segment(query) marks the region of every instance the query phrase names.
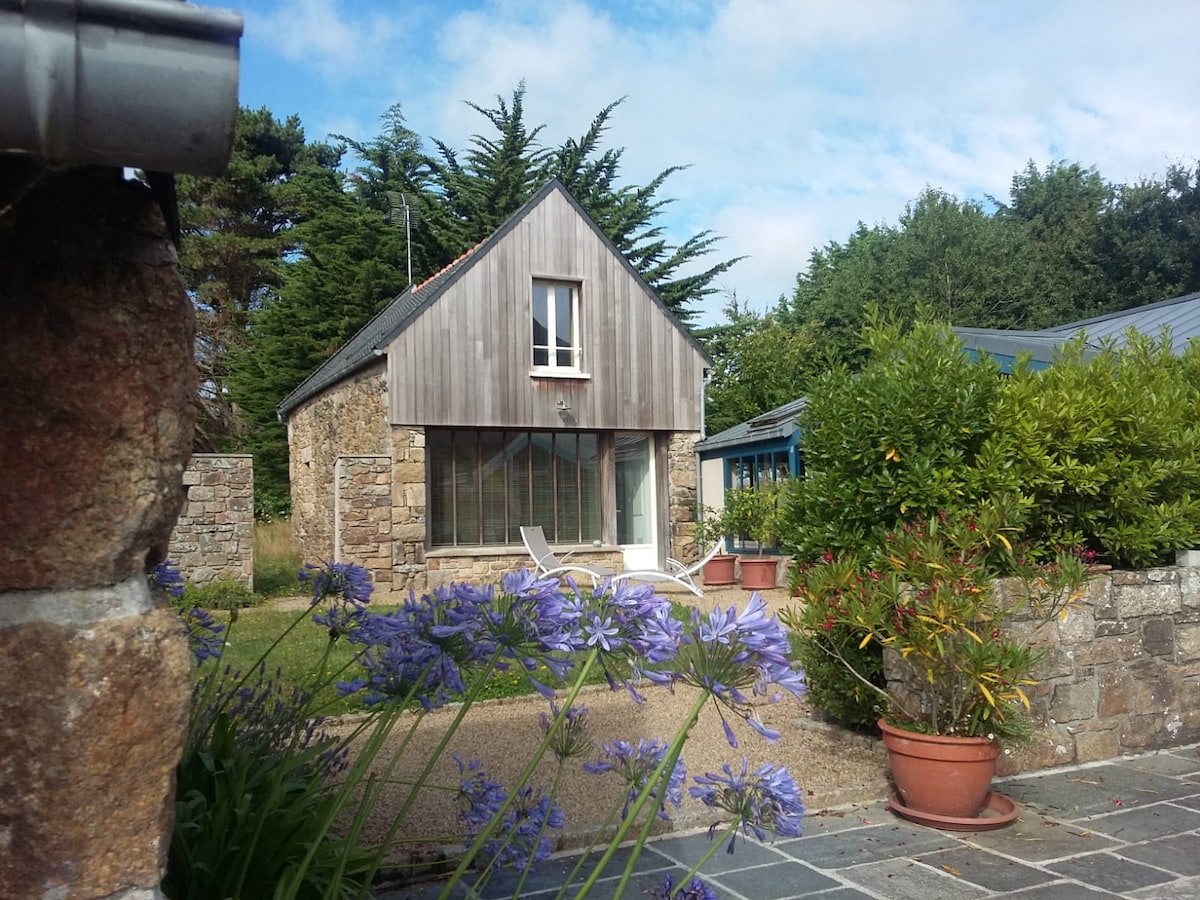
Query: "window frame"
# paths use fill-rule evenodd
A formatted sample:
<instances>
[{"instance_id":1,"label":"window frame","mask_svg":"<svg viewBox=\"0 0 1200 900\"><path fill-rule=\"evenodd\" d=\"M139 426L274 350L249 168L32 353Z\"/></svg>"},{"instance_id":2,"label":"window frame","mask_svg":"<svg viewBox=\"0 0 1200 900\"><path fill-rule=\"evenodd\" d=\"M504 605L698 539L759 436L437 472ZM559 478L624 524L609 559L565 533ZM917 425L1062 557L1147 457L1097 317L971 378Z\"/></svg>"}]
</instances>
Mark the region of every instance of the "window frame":
<instances>
[{"instance_id":1,"label":"window frame","mask_svg":"<svg viewBox=\"0 0 1200 900\"><path fill-rule=\"evenodd\" d=\"M466 548L513 547L519 545L518 525L541 525L550 544L587 545L603 538L604 516L600 506L605 478L603 441L605 432L585 430L462 428L427 428L426 448L440 448L441 470L435 470L432 456L427 456L427 547L433 551ZM498 484L503 485L501 539L487 540L487 534L496 530L496 523L486 518L484 461L480 450L496 435L502 450L502 474ZM549 469L540 487L536 481L535 447L549 451ZM535 511L548 498L552 504L551 520L540 520ZM462 513L469 529L473 516L476 541L463 535ZM444 499L437 489L438 476L449 485L449 495ZM473 455L471 471L460 472L460 462ZM560 442L573 446L567 454L558 452ZM573 471L566 473L562 465L570 458ZM463 489L466 506L459 506L459 494ZM590 481L584 473L594 467L595 476ZM525 452L511 450L522 445ZM512 490L523 481L516 495ZM588 457L582 456L586 445Z\"/></svg>"},{"instance_id":2,"label":"window frame","mask_svg":"<svg viewBox=\"0 0 1200 900\"><path fill-rule=\"evenodd\" d=\"M583 375L583 350L581 336L580 312L582 304L582 282L570 279L546 277L533 277L530 286L530 349L531 375L557 375L578 376ZM558 314L555 292L559 288L570 289L570 346L560 347L557 342ZM537 326L535 290L540 286L546 288L546 344L536 344L535 331ZM565 351L570 353L571 365L563 365L558 362L558 354ZM546 363L537 363L539 349L546 354Z\"/></svg>"},{"instance_id":3,"label":"window frame","mask_svg":"<svg viewBox=\"0 0 1200 900\"><path fill-rule=\"evenodd\" d=\"M790 441L742 448L731 448L721 455L723 475L723 490L727 493L730 489L749 487L758 489L765 478L777 482L804 476L804 468L798 454L798 449L795 441ZM782 551L778 541L773 546L761 548L745 534L730 534L725 536L730 553L756 553L766 555L779 555Z\"/></svg>"}]
</instances>

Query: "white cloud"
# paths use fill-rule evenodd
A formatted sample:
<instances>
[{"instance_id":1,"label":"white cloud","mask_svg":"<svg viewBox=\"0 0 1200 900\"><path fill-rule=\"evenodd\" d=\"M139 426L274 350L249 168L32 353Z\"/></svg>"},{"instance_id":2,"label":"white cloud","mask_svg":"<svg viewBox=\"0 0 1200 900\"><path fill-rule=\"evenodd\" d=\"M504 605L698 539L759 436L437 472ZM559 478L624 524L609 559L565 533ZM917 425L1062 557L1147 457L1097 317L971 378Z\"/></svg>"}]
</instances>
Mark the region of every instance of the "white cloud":
<instances>
[{"instance_id":1,"label":"white cloud","mask_svg":"<svg viewBox=\"0 0 1200 900\"><path fill-rule=\"evenodd\" d=\"M526 79L526 123L545 123L544 140L551 145L582 132L605 103L629 95L612 119L607 146L626 146L623 175L644 182L669 164L693 164L669 180L665 194L678 198L665 217L675 242L705 228L727 236L721 255L752 254L722 279L741 296L765 307L790 289L813 249L847 237L857 222L893 222L926 185L963 197L1007 196L1012 175L1032 160L1041 167L1056 158L1095 166L1111 181L1131 181L1199 156L1200 106L1194 99L1200 60L1192 45L1200 27L1200 5L1166 0L1071 0L965 4L951 0L654 0L633 6L590 0L496 0L446 5L430 0L400 4L295 0L256 20L284 56L336 69L338 79L355 79L313 121L362 120L401 100L413 129L460 147L490 126L461 100L488 106ZM358 105L342 109L350 92Z\"/></svg>"},{"instance_id":2,"label":"white cloud","mask_svg":"<svg viewBox=\"0 0 1200 900\"><path fill-rule=\"evenodd\" d=\"M400 14L375 13L364 15L362 6L337 0L290 0L269 12L247 11L247 35L262 41L290 61L317 68L328 77L343 81L386 63L389 54L406 33L404 16Z\"/></svg>"}]
</instances>

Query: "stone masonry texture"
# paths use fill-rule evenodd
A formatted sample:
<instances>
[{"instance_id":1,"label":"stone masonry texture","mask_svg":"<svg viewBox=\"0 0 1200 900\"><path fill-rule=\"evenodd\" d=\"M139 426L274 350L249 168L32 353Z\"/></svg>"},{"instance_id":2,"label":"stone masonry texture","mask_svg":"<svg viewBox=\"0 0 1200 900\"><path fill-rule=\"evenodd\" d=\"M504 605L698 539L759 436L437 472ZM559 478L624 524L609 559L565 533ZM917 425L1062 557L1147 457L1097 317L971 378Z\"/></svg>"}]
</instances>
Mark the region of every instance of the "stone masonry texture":
<instances>
[{"instance_id":1,"label":"stone masonry texture","mask_svg":"<svg viewBox=\"0 0 1200 900\"><path fill-rule=\"evenodd\" d=\"M182 500L179 484L190 452L195 370L190 364L194 325L189 301L178 279L172 246L153 238L155 206L137 185L111 185L99 203L87 179L62 177L43 189L43 204L31 197L16 210L15 233L0 244L0 390L5 406L0 425L0 519L7 529L0 545L0 590L114 584L145 568L147 552L162 557Z\"/></svg>"},{"instance_id":2,"label":"stone masonry texture","mask_svg":"<svg viewBox=\"0 0 1200 900\"><path fill-rule=\"evenodd\" d=\"M190 676L190 659L177 614L167 607L139 615L92 623L87 628L36 621L0 629L0 755L0 887L0 896L11 898L52 896L105 897L124 888L156 886L161 877L171 832L174 765L182 750L187 706L169 686L187 686ZM46 671L53 660L53 677L30 677Z\"/></svg>"},{"instance_id":3,"label":"stone masonry texture","mask_svg":"<svg viewBox=\"0 0 1200 900\"><path fill-rule=\"evenodd\" d=\"M170 537L168 556L179 568L185 580L195 584L203 584L218 580L233 580L253 590L254 552L253 467L250 455L194 454L183 476L186 501Z\"/></svg>"},{"instance_id":4,"label":"stone masonry texture","mask_svg":"<svg viewBox=\"0 0 1200 900\"><path fill-rule=\"evenodd\" d=\"M1090 576L1083 595L1063 619L1036 627L1029 621L1013 620L1008 626L1045 653L1034 675L1040 682L1028 691L1036 717L1046 724L1031 743L1001 758L1000 774L1010 774L1020 770L1095 761L1124 754L1183 745L1200 741L1200 568L1164 567L1137 571L1118 571ZM907 677L892 659L889 663L889 677ZM1002 592L1014 586L1001 584Z\"/></svg>"},{"instance_id":5,"label":"stone masonry texture","mask_svg":"<svg viewBox=\"0 0 1200 900\"><path fill-rule=\"evenodd\" d=\"M392 523L391 459L387 457L344 457L339 460L336 477L336 561L356 563L372 573L376 591L390 591L392 578Z\"/></svg>"},{"instance_id":6,"label":"stone masonry texture","mask_svg":"<svg viewBox=\"0 0 1200 900\"><path fill-rule=\"evenodd\" d=\"M348 456L392 456L390 429L387 424L385 361L377 363L307 402L292 412L289 421L289 462L293 511L292 522L298 547L304 559L310 561L334 559L335 485L339 457Z\"/></svg>"},{"instance_id":7,"label":"stone masonry texture","mask_svg":"<svg viewBox=\"0 0 1200 900\"><path fill-rule=\"evenodd\" d=\"M175 612L152 607L144 570L166 556L169 535L183 504L182 478L192 442L192 402L196 390L192 307L179 279L176 257L157 205L144 186L123 180L117 170L89 170L34 173L22 159L0 158L0 469L0 731L0 895L8 900L153 896L161 879L171 832L174 772L186 730L190 671L186 640Z\"/></svg>"}]
</instances>

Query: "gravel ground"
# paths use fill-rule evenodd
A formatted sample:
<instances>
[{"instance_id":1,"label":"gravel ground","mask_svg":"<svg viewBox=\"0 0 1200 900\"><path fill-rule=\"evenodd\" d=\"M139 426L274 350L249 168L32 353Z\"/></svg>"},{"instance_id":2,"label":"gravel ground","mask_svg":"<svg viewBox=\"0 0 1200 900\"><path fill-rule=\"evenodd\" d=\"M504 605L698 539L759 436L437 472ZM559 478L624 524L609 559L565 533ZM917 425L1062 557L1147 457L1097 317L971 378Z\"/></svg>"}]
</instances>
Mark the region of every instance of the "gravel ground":
<instances>
[{"instance_id":1,"label":"gravel ground","mask_svg":"<svg viewBox=\"0 0 1200 900\"><path fill-rule=\"evenodd\" d=\"M684 759L689 775L719 770L726 761L740 768L742 756L748 756L751 767L769 762L788 767L803 791L810 814L832 807L880 799L886 795L886 757L878 741L821 722L806 705L786 695L782 702L760 707L762 721L784 734L778 743L769 744L738 719L731 719L740 749L731 749L724 736L720 719L712 704L706 707L685 746ZM457 753L465 759L480 759L489 775L505 784L513 783L530 760L540 738L537 719L549 705L539 696L490 701L473 706L433 769L427 783L451 786L461 780L453 757ZM689 688L646 687L644 704L635 704L626 692L588 687L580 700L588 707L592 732L598 739L671 738L697 695ZM578 761L569 761L562 771L559 799L568 823L558 847L580 846L599 829L623 793L614 774L594 775L583 772ZM458 842L457 807L448 793L428 788L417 798L398 836L407 848L393 860L437 858ZM413 779L431 755L458 711L452 707L424 716L392 777L400 782ZM689 798L669 823L660 823L660 831L689 829L717 821L712 811ZM369 831L380 835L394 819L407 792L401 785L387 792L376 810ZM691 599L703 607L744 605L747 595L742 590L713 590L700 599L685 593L672 594L673 599ZM556 763L548 757L540 764L534 782L549 786L555 778ZM391 743L377 758L386 761L409 729L401 722ZM765 595L773 612L789 601L781 589Z\"/></svg>"}]
</instances>

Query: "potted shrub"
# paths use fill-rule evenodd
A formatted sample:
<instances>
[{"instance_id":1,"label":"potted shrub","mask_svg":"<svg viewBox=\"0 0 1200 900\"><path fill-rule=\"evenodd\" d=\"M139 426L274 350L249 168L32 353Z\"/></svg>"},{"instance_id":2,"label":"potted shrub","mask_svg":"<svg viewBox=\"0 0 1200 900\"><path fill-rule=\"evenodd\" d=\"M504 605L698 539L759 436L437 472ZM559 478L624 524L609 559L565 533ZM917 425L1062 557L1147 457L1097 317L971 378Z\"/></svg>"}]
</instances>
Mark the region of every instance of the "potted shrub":
<instances>
[{"instance_id":1,"label":"potted shrub","mask_svg":"<svg viewBox=\"0 0 1200 900\"><path fill-rule=\"evenodd\" d=\"M726 510L718 510L705 506L695 528L695 535L698 553L702 558L715 542L723 540L728 533ZM737 557L733 554L726 552L721 552L712 557L702 568L704 584L709 587L735 584L735 565Z\"/></svg>"},{"instance_id":2,"label":"potted shrub","mask_svg":"<svg viewBox=\"0 0 1200 900\"><path fill-rule=\"evenodd\" d=\"M779 557L766 555L765 551L776 543L780 525L779 501L781 489L775 481L765 481L757 487L751 486L727 491L725 495L729 532L748 537L756 543L758 553L754 556L740 555L740 560L743 587L748 590L769 590L776 586Z\"/></svg>"},{"instance_id":3,"label":"potted shrub","mask_svg":"<svg viewBox=\"0 0 1200 900\"><path fill-rule=\"evenodd\" d=\"M1017 816L1011 801L989 792L1001 742L1026 737L1031 728L1028 688L1036 683L1032 673L1044 653L1033 646L1043 628L1080 596L1086 575L1079 555L1061 551L1045 564L1027 563L1024 553L1014 552L996 509L988 504L974 514L943 515L906 524L886 536L885 544L869 566L829 554L802 572L798 586L803 605L780 616L787 625L811 633L845 627L860 636L859 648L878 642L890 663L884 688L853 668L854 656L838 656L860 683L880 695L883 716L879 720L897 788L891 807L902 816L939 827L977 830L1006 823ZM1015 617L1023 620L1020 628L1005 630L1004 624ZM1001 591L998 575L1012 573Z\"/></svg>"}]
</instances>

